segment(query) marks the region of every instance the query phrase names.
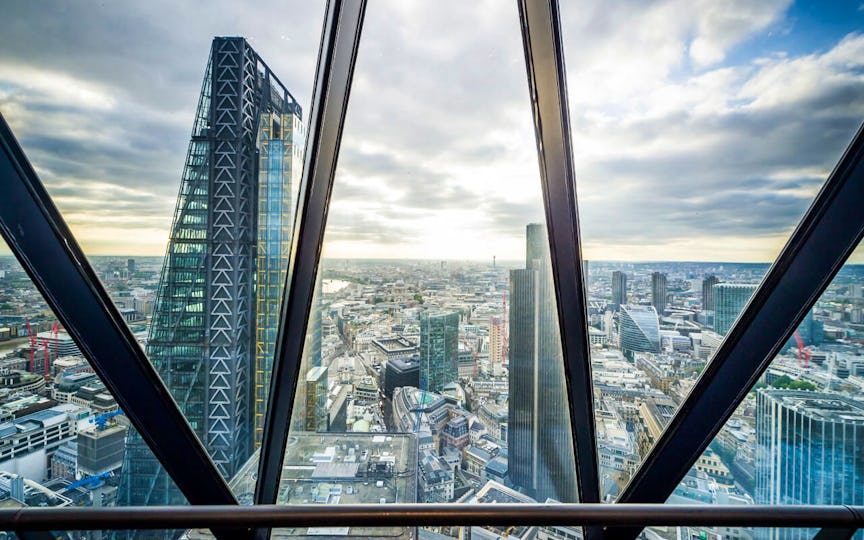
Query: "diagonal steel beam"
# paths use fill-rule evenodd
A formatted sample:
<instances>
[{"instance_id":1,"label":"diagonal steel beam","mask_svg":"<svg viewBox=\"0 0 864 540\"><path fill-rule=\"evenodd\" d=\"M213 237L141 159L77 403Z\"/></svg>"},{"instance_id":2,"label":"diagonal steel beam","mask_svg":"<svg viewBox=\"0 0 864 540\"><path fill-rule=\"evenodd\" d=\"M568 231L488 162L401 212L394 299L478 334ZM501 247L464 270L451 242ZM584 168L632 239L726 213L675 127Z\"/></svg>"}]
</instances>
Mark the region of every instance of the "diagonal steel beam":
<instances>
[{"instance_id":1,"label":"diagonal steel beam","mask_svg":"<svg viewBox=\"0 0 864 540\"><path fill-rule=\"evenodd\" d=\"M827 287L864 236L864 215L861 211L861 202L864 198L864 126L858 132L795 231L690 393L617 500L621 503L657 503L665 501L729 418ZM610 529L607 536L617 539L633 539L640 529Z\"/></svg>"},{"instance_id":2,"label":"diagonal steel beam","mask_svg":"<svg viewBox=\"0 0 864 540\"><path fill-rule=\"evenodd\" d=\"M0 183L4 188L0 200L0 233L43 297L117 401L121 408L190 503L200 505L237 504L236 500L200 442L108 295L19 145L4 118L0 114Z\"/></svg>"},{"instance_id":3,"label":"diagonal steel beam","mask_svg":"<svg viewBox=\"0 0 864 540\"><path fill-rule=\"evenodd\" d=\"M301 360L313 298L330 197L366 5L366 0L329 0L327 5L311 106L297 217L294 225L289 262L280 315L280 323L274 356L271 384L265 419L255 498L255 504L272 504L276 501L297 384L300 379Z\"/></svg>"},{"instance_id":4,"label":"diagonal steel beam","mask_svg":"<svg viewBox=\"0 0 864 540\"><path fill-rule=\"evenodd\" d=\"M594 410L584 273L582 261L564 62L557 0L518 0L519 12L533 114L555 286L578 484L579 501L585 503L599 502L598 458L596 452Z\"/></svg>"}]
</instances>

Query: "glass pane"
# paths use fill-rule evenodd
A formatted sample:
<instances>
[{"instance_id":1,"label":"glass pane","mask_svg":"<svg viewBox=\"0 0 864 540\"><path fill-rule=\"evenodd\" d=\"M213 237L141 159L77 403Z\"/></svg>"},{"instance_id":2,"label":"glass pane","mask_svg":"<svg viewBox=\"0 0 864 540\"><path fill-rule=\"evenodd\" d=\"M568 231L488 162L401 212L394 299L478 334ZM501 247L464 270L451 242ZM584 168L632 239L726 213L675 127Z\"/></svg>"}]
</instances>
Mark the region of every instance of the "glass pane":
<instances>
[{"instance_id":1,"label":"glass pane","mask_svg":"<svg viewBox=\"0 0 864 540\"><path fill-rule=\"evenodd\" d=\"M685 479L668 499L669 503L861 505L864 501L864 402L861 397L864 386L864 323L864 247L859 246L794 334ZM810 539L817 530L757 529L749 533L758 538Z\"/></svg>"},{"instance_id":2,"label":"glass pane","mask_svg":"<svg viewBox=\"0 0 864 540\"><path fill-rule=\"evenodd\" d=\"M13 256L4 241L0 240L0 503L4 508L33 507L113 506L123 501L121 479L134 472L141 461L129 458L125 444L131 428L130 423L111 394ZM95 270L110 275L122 264L125 272L126 259L100 258L95 260ZM137 258L136 274L153 276L158 269L158 259ZM146 326L130 304L129 321L139 339L146 340ZM110 292L115 301L132 300L121 295L121 287L110 287ZM137 452L146 460L156 460L149 448L143 445ZM164 484L177 491L170 478ZM72 538L98 538L81 534ZM62 538L64 531L54 531Z\"/></svg>"},{"instance_id":3,"label":"glass pane","mask_svg":"<svg viewBox=\"0 0 864 540\"><path fill-rule=\"evenodd\" d=\"M576 500L576 484L558 328L533 131L516 7L502 5L493 10L456 1L443 4L372 2L368 9L328 218L319 287L298 388L279 502L468 502ZM459 535L458 528L438 528L428 534ZM494 114L493 101L507 118ZM385 534L351 530L350 534ZM414 533L394 530L391 535Z\"/></svg>"},{"instance_id":4,"label":"glass pane","mask_svg":"<svg viewBox=\"0 0 864 540\"><path fill-rule=\"evenodd\" d=\"M0 66L0 107L45 185L119 306L142 328L150 358L222 474L230 480L251 455L262 434L280 298L284 283L305 139L305 125L324 8L318 4L227 5L205 10L191 3L162 2L156 9L114 5L8 6L0 30L8 39ZM184 501L135 432L127 440L134 472L121 478L125 504L176 504ZM273 12L287 14L274 24Z\"/></svg>"},{"instance_id":5,"label":"glass pane","mask_svg":"<svg viewBox=\"0 0 864 540\"><path fill-rule=\"evenodd\" d=\"M712 9L700 4L610 2L596 5L562 2L561 9L584 253L589 262L589 289L598 431L603 495L610 501L617 497L726 334L858 128L864 103L860 73L864 15L854 3L744 2L727 9Z\"/></svg>"}]
</instances>

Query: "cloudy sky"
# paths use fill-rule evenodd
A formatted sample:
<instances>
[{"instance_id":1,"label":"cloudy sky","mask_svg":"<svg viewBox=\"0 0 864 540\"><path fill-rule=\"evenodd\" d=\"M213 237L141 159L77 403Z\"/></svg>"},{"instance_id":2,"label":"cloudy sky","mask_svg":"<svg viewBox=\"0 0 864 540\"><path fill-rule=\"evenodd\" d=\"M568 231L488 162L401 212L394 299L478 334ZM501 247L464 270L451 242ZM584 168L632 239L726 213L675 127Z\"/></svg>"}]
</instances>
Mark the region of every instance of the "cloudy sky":
<instances>
[{"instance_id":1,"label":"cloudy sky","mask_svg":"<svg viewBox=\"0 0 864 540\"><path fill-rule=\"evenodd\" d=\"M588 259L772 261L864 118L864 7L857 2L726 1L566 1L561 2L584 252ZM308 111L324 5L313 1L259 1L246 6L232 0L189 3L161 0L150 2L9 2L0 21L0 107L85 250L91 254L163 254L210 42L214 35L244 35ZM524 252L524 224L544 218L516 4L513 0L471 1L370 0L360 51L328 225L326 256L343 257L518 259Z\"/></svg>"}]
</instances>

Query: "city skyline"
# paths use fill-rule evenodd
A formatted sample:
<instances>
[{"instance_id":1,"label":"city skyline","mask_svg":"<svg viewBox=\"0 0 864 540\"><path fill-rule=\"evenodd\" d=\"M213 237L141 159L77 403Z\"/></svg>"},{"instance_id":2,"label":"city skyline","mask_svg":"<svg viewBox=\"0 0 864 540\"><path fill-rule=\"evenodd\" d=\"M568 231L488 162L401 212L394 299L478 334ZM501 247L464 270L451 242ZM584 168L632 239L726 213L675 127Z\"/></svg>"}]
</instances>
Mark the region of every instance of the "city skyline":
<instances>
[{"instance_id":1,"label":"city skyline","mask_svg":"<svg viewBox=\"0 0 864 540\"><path fill-rule=\"evenodd\" d=\"M864 16L857 4L840 3L814 11L807 2L767 2L737 5L734 17L697 5L679 6L670 1L644 6L587 4L578 10L561 7L569 79L593 84L569 85L584 254L590 260L707 260L771 262L859 125L864 104L860 68L864 38L856 32ZM479 4L471 6L374 5L367 16L328 225L326 256L470 259L519 259L519 224L543 219L533 133L515 8ZM67 5L63 17L21 3L0 26L11 41L0 69L0 107L87 253L163 254L188 128L185 119L193 108L201 72L197 62L213 35L248 35L306 107L311 86L322 6L296 5L284 27L270 31L262 21L271 8L238 16L237 7L214 12L215 20L174 26L190 18L184 7L162 6L157 23L145 10L121 11L141 23L114 34L118 5L90 11ZM82 25L56 26L56 20L80 20ZM141 65L159 76L141 80ZM113 50L102 45L116 41L125 45ZM90 30L90 40L79 35L82 26ZM608 30L626 14L617 32ZM35 44L32 36L53 36Z\"/></svg>"}]
</instances>

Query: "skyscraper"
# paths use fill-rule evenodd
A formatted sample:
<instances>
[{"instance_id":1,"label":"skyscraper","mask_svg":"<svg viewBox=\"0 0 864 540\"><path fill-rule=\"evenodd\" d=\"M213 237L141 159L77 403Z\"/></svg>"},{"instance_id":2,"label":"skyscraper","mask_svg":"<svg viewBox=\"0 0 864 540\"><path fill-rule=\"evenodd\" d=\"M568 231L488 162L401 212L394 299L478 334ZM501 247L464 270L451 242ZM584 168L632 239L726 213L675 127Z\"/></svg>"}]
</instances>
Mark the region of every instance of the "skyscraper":
<instances>
[{"instance_id":1,"label":"skyscraper","mask_svg":"<svg viewBox=\"0 0 864 540\"><path fill-rule=\"evenodd\" d=\"M434 310L420 314L420 367L421 387L425 390L438 393L445 385L458 380L458 347L459 313Z\"/></svg>"},{"instance_id":2,"label":"skyscraper","mask_svg":"<svg viewBox=\"0 0 864 540\"><path fill-rule=\"evenodd\" d=\"M300 106L243 38L216 38L213 42L195 118L149 334L147 354L221 473L230 478L252 453L256 428L261 429L267 394L293 219L292 212L303 147L303 131ZM176 504L184 500L141 439L135 432L129 435L119 498L123 505Z\"/></svg>"},{"instance_id":3,"label":"skyscraper","mask_svg":"<svg viewBox=\"0 0 864 540\"><path fill-rule=\"evenodd\" d=\"M864 504L864 416L864 404L849 397L822 392L765 389L760 389L757 393L755 474L756 484L754 499L757 504L859 505ZM771 529L756 528L756 537L766 539L800 540L813 538L814 532L798 528Z\"/></svg>"},{"instance_id":4,"label":"skyscraper","mask_svg":"<svg viewBox=\"0 0 864 540\"><path fill-rule=\"evenodd\" d=\"M660 353L660 339L658 315L653 306L632 305L634 306L622 306L619 315L619 324L620 346L622 351L629 359L634 352Z\"/></svg>"},{"instance_id":5,"label":"skyscraper","mask_svg":"<svg viewBox=\"0 0 864 540\"><path fill-rule=\"evenodd\" d=\"M305 430L321 432L328 430L329 421L327 408L328 386L328 368L320 365L311 368L306 375L305 405Z\"/></svg>"},{"instance_id":6,"label":"skyscraper","mask_svg":"<svg viewBox=\"0 0 864 540\"><path fill-rule=\"evenodd\" d=\"M715 310L714 321L714 331L721 335L725 335L729 330L741 312L747 304L757 286L753 284L721 283L713 286L714 294L714 306Z\"/></svg>"},{"instance_id":7,"label":"skyscraper","mask_svg":"<svg viewBox=\"0 0 864 540\"><path fill-rule=\"evenodd\" d=\"M612 302L614 310L618 310L620 306L627 303L627 278L626 274L620 271L614 271L612 274Z\"/></svg>"},{"instance_id":8,"label":"skyscraper","mask_svg":"<svg viewBox=\"0 0 864 540\"><path fill-rule=\"evenodd\" d=\"M702 281L702 311L713 311L715 307L714 285L719 284L719 280L715 275L710 275Z\"/></svg>"},{"instance_id":9,"label":"skyscraper","mask_svg":"<svg viewBox=\"0 0 864 540\"><path fill-rule=\"evenodd\" d=\"M537 223L527 226L528 258L525 269L510 270L509 323L509 357L510 375L508 413L508 433L509 463L511 480L537 500L552 498L565 502L576 502L576 485L569 417L566 403L562 353L550 259L545 227Z\"/></svg>"},{"instance_id":10,"label":"skyscraper","mask_svg":"<svg viewBox=\"0 0 864 540\"><path fill-rule=\"evenodd\" d=\"M665 273L653 272L652 275L652 304L657 312L658 315L662 315L665 311L666 307L667 283L667 277Z\"/></svg>"}]
</instances>

